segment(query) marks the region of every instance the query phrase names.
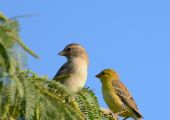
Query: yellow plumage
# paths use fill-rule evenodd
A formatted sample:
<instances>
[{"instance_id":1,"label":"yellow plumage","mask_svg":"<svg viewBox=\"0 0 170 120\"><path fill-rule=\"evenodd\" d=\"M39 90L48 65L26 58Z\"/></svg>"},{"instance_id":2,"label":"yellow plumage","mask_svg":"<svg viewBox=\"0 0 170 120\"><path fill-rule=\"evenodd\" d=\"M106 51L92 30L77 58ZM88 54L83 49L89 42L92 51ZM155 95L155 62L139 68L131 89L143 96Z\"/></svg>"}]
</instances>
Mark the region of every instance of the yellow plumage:
<instances>
[{"instance_id":1,"label":"yellow plumage","mask_svg":"<svg viewBox=\"0 0 170 120\"><path fill-rule=\"evenodd\" d=\"M99 77L102 83L102 89L103 97L108 106L113 112L114 113L120 116L125 117L125 119L131 117L135 120L141 120L142 116L139 111L135 102L130 93L123 83L122 84L119 78L117 73L111 69L105 69L97 75L96 76L98 79Z\"/></svg>"}]
</instances>

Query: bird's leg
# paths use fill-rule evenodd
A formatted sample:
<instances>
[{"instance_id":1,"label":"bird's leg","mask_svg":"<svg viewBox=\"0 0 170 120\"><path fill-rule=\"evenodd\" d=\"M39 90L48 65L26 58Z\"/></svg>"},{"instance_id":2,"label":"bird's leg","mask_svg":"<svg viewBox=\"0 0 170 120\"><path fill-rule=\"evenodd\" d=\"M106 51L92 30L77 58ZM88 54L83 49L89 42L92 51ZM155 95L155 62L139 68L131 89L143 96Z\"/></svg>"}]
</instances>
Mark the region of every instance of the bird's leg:
<instances>
[{"instance_id":1,"label":"bird's leg","mask_svg":"<svg viewBox=\"0 0 170 120\"><path fill-rule=\"evenodd\" d=\"M75 108L79 108L78 103L77 104L76 100L74 96L69 96L66 98L66 102L71 103Z\"/></svg>"},{"instance_id":2,"label":"bird's leg","mask_svg":"<svg viewBox=\"0 0 170 120\"><path fill-rule=\"evenodd\" d=\"M121 114L127 112L125 111L121 111L114 114L117 115L117 116Z\"/></svg>"},{"instance_id":3,"label":"bird's leg","mask_svg":"<svg viewBox=\"0 0 170 120\"><path fill-rule=\"evenodd\" d=\"M78 104L74 96L70 96L70 102L72 102L75 107L79 108Z\"/></svg>"},{"instance_id":4,"label":"bird's leg","mask_svg":"<svg viewBox=\"0 0 170 120\"><path fill-rule=\"evenodd\" d=\"M104 114L109 115L107 114L112 114L112 111L109 109L105 109L107 108L100 107L100 109L103 113Z\"/></svg>"},{"instance_id":5,"label":"bird's leg","mask_svg":"<svg viewBox=\"0 0 170 120\"><path fill-rule=\"evenodd\" d=\"M81 111L77 102L74 96L68 96L67 101L67 102L71 103L73 107L77 108L78 112L82 115L80 116L83 116L84 119L85 116Z\"/></svg>"},{"instance_id":6,"label":"bird's leg","mask_svg":"<svg viewBox=\"0 0 170 120\"><path fill-rule=\"evenodd\" d=\"M119 112L115 113L116 116L117 114L117 116L126 112L127 112L125 106L123 104L122 110ZM125 120L129 117L124 118L126 119L122 119Z\"/></svg>"},{"instance_id":7,"label":"bird's leg","mask_svg":"<svg viewBox=\"0 0 170 120\"><path fill-rule=\"evenodd\" d=\"M114 114L117 116L123 113L128 112L124 110L116 113ZM129 118L130 117L126 117L122 120L125 120Z\"/></svg>"},{"instance_id":8,"label":"bird's leg","mask_svg":"<svg viewBox=\"0 0 170 120\"><path fill-rule=\"evenodd\" d=\"M114 116L119 116L121 114L126 112L127 111L123 110L114 114L116 115ZM127 118L122 120L125 120L129 117L125 117Z\"/></svg>"},{"instance_id":9,"label":"bird's leg","mask_svg":"<svg viewBox=\"0 0 170 120\"><path fill-rule=\"evenodd\" d=\"M108 115L112 117L116 120L118 120L118 117L114 114L113 113L110 109L108 109L100 107L101 112L105 115Z\"/></svg>"}]
</instances>

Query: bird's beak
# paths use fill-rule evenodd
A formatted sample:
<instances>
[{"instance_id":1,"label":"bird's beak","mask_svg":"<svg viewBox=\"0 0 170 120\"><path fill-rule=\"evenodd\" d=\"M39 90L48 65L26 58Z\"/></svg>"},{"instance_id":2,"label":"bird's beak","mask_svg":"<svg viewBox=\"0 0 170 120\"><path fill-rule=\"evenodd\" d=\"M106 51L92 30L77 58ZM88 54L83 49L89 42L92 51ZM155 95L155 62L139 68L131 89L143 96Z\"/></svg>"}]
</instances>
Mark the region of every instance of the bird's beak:
<instances>
[{"instance_id":1,"label":"bird's beak","mask_svg":"<svg viewBox=\"0 0 170 120\"><path fill-rule=\"evenodd\" d=\"M99 78L100 78L100 74L98 74L94 77Z\"/></svg>"},{"instance_id":2,"label":"bird's beak","mask_svg":"<svg viewBox=\"0 0 170 120\"><path fill-rule=\"evenodd\" d=\"M59 51L58 55L63 56L67 55L66 54L66 52L64 50L60 52Z\"/></svg>"}]
</instances>

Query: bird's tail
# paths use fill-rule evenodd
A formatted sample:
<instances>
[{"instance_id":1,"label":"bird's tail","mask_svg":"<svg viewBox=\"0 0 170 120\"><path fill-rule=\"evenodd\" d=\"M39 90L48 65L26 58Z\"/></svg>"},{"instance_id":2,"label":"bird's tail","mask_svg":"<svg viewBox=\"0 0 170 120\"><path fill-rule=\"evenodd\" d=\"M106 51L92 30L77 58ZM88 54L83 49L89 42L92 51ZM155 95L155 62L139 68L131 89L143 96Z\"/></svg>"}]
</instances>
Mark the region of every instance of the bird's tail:
<instances>
[{"instance_id":1,"label":"bird's tail","mask_svg":"<svg viewBox=\"0 0 170 120\"><path fill-rule=\"evenodd\" d=\"M139 118L133 116L132 118L135 120L143 120L143 117L139 117L141 118L137 117Z\"/></svg>"},{"instance_id":2,"label":"bird's tail","mask_svg":"<svg viewBox=\"0 0 170 120\"><path fill-rule=\"evenodd\" d=\"M137 110L133 110L135 118L137 118L134 120L142 120L143 117L141 113Z\"/></svg>"},{"instance_id":3,"label":"bird's tail","mask_svg":"<svg viewBox=\"0 0 170 120\"><path fill-rule=\"evenodd\" d=\"M143 118L143 117L139 112L135 112L134 116L134 120L142 120Z\"/></svg>"},{"instance_id":4,"label":"bird's tail","mask_svg":"<svg viewBox=\"0 0 170 120\"><path fill-rule=\"evenodd\" d=\"M135 117L134 120L143 120L143 119L142 115L141 117Z\"/></svg>"}]
</instances>

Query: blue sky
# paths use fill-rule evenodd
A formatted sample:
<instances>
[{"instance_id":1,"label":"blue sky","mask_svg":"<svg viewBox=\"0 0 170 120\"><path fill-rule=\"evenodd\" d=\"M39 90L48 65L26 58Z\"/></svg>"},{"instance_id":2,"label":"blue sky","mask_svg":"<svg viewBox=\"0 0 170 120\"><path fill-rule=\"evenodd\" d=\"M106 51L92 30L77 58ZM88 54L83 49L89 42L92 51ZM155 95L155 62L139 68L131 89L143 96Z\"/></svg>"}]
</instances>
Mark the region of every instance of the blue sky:
<instances>
[{"instance_id":1,"label":"blue sky","mask_svg":"<svg viewBox=\"0 0 170 120\"><path fill-rule=\"evenodd\" d=\"M37 0L21 1L17 0L13 1L5 0L0 3L0 10L10 17L26 14L36 14L39 16L20 19L21 27L21 36L25 43L40 56L41 59L37 60L29 56L29 68L41 75L48 75L51 79L58 69L66 60L62 57L58 56L57 54L66 44L74 42L81 44L85 47L89 55L90 59L88 80L86 84L88 86L95 91L101 106L106 106L102 98L100 81L94 77L98 72L105 68L114 68L119 74L121 79L127 86L133 95L137 103L140 110L144 116L144 120L164 120L168 118L170 103L169 105L170 97L169 92L170 78L170 9L168 0L131 0L125 1L105 0L88 0L84 1L76 0L61 0L63 1L55 0L47 1Z\"/></svg>"}]
</instances>

